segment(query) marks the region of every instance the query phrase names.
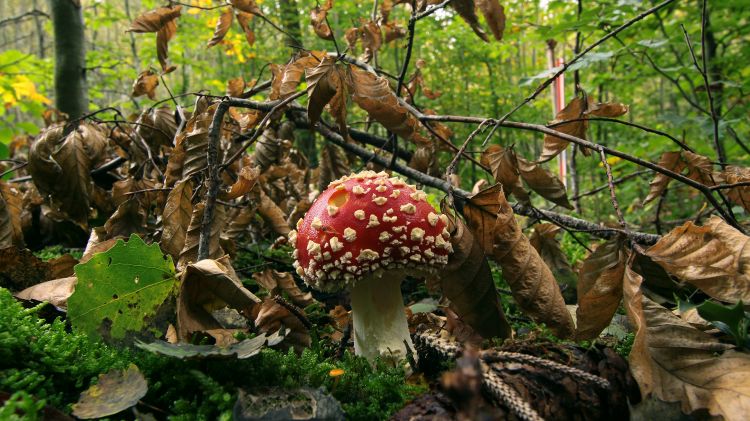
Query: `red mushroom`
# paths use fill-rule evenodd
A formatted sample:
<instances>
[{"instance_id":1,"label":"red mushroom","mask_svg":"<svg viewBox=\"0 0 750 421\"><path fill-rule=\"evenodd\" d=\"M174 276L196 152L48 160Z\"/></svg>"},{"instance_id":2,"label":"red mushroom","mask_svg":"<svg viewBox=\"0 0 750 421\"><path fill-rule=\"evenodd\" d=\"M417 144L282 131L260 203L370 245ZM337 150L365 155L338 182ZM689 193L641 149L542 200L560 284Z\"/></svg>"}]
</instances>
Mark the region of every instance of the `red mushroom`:
<instances>
[{"instance_id":1,"label":"red mushroom","mask_svg":"<svg viewBox=\"0 0 750 421\"><path fill-rule=\"evenodd\" d=\"M354 330L355 353L371 361L378 355L397 362L405 358L407 345L412 347L403 305L400 283L406 275L421 276L434 273L446 264L452 249L447 228L447 217L437 212L425 199L425 193L399 179L382 172L365 171L333 181L320 195L289 237L295 248L294 254L296 271L310 286L319 290L328 291L350 288Z\"/></svg>"}]
</instances>

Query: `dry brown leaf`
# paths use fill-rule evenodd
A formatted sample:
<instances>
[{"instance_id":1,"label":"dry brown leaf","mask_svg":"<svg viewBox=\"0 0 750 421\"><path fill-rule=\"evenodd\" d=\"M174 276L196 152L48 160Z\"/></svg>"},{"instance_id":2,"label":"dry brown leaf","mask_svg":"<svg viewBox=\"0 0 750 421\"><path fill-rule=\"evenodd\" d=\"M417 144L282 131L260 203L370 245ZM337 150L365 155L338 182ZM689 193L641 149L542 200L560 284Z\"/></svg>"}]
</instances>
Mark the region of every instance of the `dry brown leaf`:
<instances>
[{"instance_id":1,"label":"dry brown leaf","mask_svg":"<svg viewBox=\"0 0 750 421\"><path fill-rule=\"evenodd\" d=\"M261 190L260 193L260 202L257 211L261 216L271 227L278 234L286 236L291 230L286 220L286 216L283 210L275 203Z\"/></svg>"},{"instance_id":2,"label":"dry brown leaf","mask_svg":"<svg viewBox=\"0 0 750 421\"><path fill-rule=\"evenodd\" d=\"M325 106L329 105L331 112L337 123L340 133L344 139L348 138L348 131L346 123L348 90L345 82L346 74L336 63L336 58L327 55L315 68L305 68L306 79L308 84L308 100L307 113L311 124L317 124Z\"/></svg>"},{"instance_id":3,"label":"dry brown leaf","mask_svg":"<svg viewBox=\"0 0 750 421\"><path fill-rule=\"evenodd\" d=\"M327 40L332 40L334 36L332 31L326 20L327 13L333 7L333 0L327 0L323 5L319 5L313 8L310 13L311 21L314 31L320 38Z\"/></svg>"},{"instance_id":4,"label":"dry brown leaf","mask_svg":"<svg viewBox=\"0 0 750 421\"><path fill-rule=\"evenodd\" d=\"M254 204L246 207L241 208L239 212L232 217L228 225L222 234L222 238L235 239L241 239L248 231L248 229L255 220L257 209Z\"/></svg>"},{"instance_id":5,"label":"dry brown leaf","mask_svg":"<svg viewBox=\"0 0 750 421\"><path fill-rule=\"evenodd\" d=\"M257 328L261 333L274 332L280 329L282 325L291 331L286 334L282 343L284 345L293 347L298 352L302 352L302 350L309 347L311 343L311 338L308 330L299 318L288 310L287 308L277 303L274 299L269 297L263 300L261 304L254 307L253 311L254 321ZM304 311L300 309L298 310L304 317Z\"/></svg>"},{"instance_id":6,"label":"dry brown leaf","mask_svg":"<svg viewBox=\"0 0 750 421\"><path fill-rule=\"evenodd\" d=\"M353 99L359 106L367 112L369 116L380 123L392 132L406 139L425 144L430 142L419 134L419 121L405 107L401 105L385 78L376 75L350 64L351 73L353 80Z\"/></svg>"},{"instance_id":7,"label":"dry brown leaf","mask_svg":"<svg viewBox=\"0 0 750 421\"><path fill-rule=\"evenodd\" d=\"M441 172L440 163L437 156L436 145L423 145L419 144L416 148L413 153L410 161L409 166L421 172L434 176L440 176Z\"/></svg>"},{"instance_id":8,"label":"dry brown leaf","mask_svg":"<svg viewBox=\"0 0 750 421\"><path fill-rule=\"evenodd\" d=\"M508 192L508 196L512 195L519 201L523 203L529 203L529 198L528 194L523 188L519 175L518 161L513 147L505 148L499 145L490 145L483 153L481 157L481 162L485 165L489 167L496 181L502 185L504 191Z\"/></svg>"},{"instance_id":9,"label":"dry brown leaf","mask_svg":"<svg viewBox=\"0 0 750 421\"><path fill-rule=\"evenodd\" d=\"M261 135L255 145L253 160L254 165L260 168L261 173L265 173L271 166L279 162L282 152L282 142L277 137L276 132L269 126Z\"/></svg>"},{"instance_id":10,"label":"dry brown leaf","mask_svg":"<svg viewBox=\"0 0 750 421\"><path fill-rule=\"evenodd\" d=\"M262 16L262 12L259 7L254 0L230 0L230 4L236 9L250 14Z\"/></svg>"},{"instance_id":11,"label":"dry brown leaf","mask_svg":"<svg viewBox=\"0 0 750 421\"><path fill-rule=\"evenodd\" d=\"M568 209L574 209L568 200L565 186L559 178L548 170L536 164L530 162L521 157L517 157L518 168L521 178L525 181L529 188L551 202Z\"/></svg>"},{"instance_id":12,"label":"dry brown leaf","mask_svg":"<svg viewBox=\"0 0 750 421\"><path fill-rule=\"evenodd\" d=\"M216 24L213 35L211 39L207 44L207 47L211 47L217 44L222 41L228 32L231 26L233 19L233 10L230 8L226 8L221 14Z\"/></svg>"},{"instance_id":13,"label":"dry brown leaf","mask_svg":"<svg viewBox=\"0 0 750 421\"><path fill-rule=\"evenodd\" d=\"M578 293L578 307L576 313L577 327L576 340L590 340L596 338L610 323L619 305L623 295L623 278L626 264L627 256L622 239L615 237L602 244L585 260L579 272Z\"/></svg>"},{"instance_id":14,"label":"dry brown leaf","mask_svg":"<svg viewBox=\"0 0 750 421\"><path fill-rule=\"evenodd\" d=\"M279 80L278 97L282 99L286 98L294 93L307 69L316 68L327 55L325 51L313 51L308 54L305 53L284 67L280 74Z\"/></svg>"},{"instance_id":15,"label":"dry brown leaf","mask_svg":"<svg viewBox=\"0 0 750 421\"><path fill-rule=\"evenodd\" d=\"M495 39L498 41L502 40L504 31L506 24L506 17L504 11L504 7L500 5L498 0L477 0L477 5L483 14L488 25Z\"/></svg>"},{"instance_id":16,"label":"dry brown leaf","mask_svg":"<svg viewBox=\"0 0 750 421\"><path fill-rule=\"evenodd\" d=\"M539 323L545 323L559 338L571 338L574 333L574 325L556 281L550 270L522 232L516 221L515 216L503 193L501 184L496 184L471 197L464 206L464 212L468 225L478 238L486 253L501 265L504 278L511 288L516 302L522 311Z\"/></svg>"},{"instance_id":17,"label":"dry brown leaf","mask_svg":"<svg viewBox=\"0 0 750 421\"><path fill-rule=\"evenodd\" d=\"M394 22L389 22L382 25L384 33L384 42L389 43L393 41L398 39L403 38L407 35L407 30L403 27Z\"/></svg>"},{"instance_id":18,"label":"dry brown leaf","mask_svg":"<svg viewBox=\"0 0 750 421\"><path fill-rule=\"evenodd\" d=\"M149 99L153 100L156 96L155 90L159 83L158 75L150 70L145 70L139 74L133 85L131 96L136 97L147 95Z\"/></svg>"},{"instance_id":19,"label":"dry brown leaf","mask_svg":"<svg viewBox=\"0 0 750 421\"><path fill-rule=\"evenodd\" d=\"M177 127L174 110L168 107L159 107L150 110L146 110L140 115L136 121L137 125L136 132L146 143L151 148L153 153L158 153L160 147L172 147Z\"/></svg>"},{"instance_id":20,"label":"dry brown leaf","mask_svg":"<svg viewBox=\"0 0 750 421\"><path fill-rule=\"evenodd\" d=\"M32 146L29 156L28 170L36 187L43 196L49 196L53 208L64 213L81 227L87 227L89 211L90 195L93 188L90 172L102 159L106 145L105 137L95 126L88 124L81 124L73 132L62 138L62 126L53 126L44 131Z\"/></svg>"},{"instance_id":21,"label":"dry brown leaf","mask_svg":"<svg viewBox=\"0 0 750 421\"><path fill-rule=\"evenodd\" d=\"M173 38L177 31L176 20L170 20L163 27L159 29L156 36L157 56L162 68L163 73L169 73L174 69L169 66L167 62L168 54L168 43Z\"/></svg>"},{"instance_id":22,"label":"dry brown leaf","mask_svg":"<svg viewBox=\"0 0 750 421\"><path fill-rule=\"evenodd\" d=\"M180 254L177 265L178 269L181 269L197 260L199 240L205 205L205 202L200 202L194 206L187 232L185 238L185 242ZM209 258L218 258L224 254L220 244L220 234L226 224L224 206L217 204L214 209L213 218L211 222L210 236L208 252Z\"/></svg>"},{"instance_id":23,"label":"dry brown leaf","mask_svg":"<svg viewBox=\"0 0 750 421\"><path fill-rule=\"evenodd\" d=\"M17 291L25 289L36 284L50 280L50 269L48 264L37 257L33 253L27 249L21 249L15 246L12 246L4 248L0 248L0 286L7 288L13 291Z\"/></svg>"},{"instance_id":24,"label":"dry brown leaf","mask_svg":"<svg viewBox=\"0 0 750 421\"><path fill-rule=\"evenodd\" d=\"M231 97L237 97L241 96L244 91L246 84L243 77L239 76L240 77L233 78L227 81L226 94Z\"/></svg>"},{"instance_id":25,"label":"dry brown leaf","mask_svg":"<svg viewBox=\"0 0 750 421\"><path fill-rule=\"evenodd\" d=\"M74 275L74 266L79 263L78 259L77 259L70 254L65 254L59 257L46 261L50 269L50 278L55 279L69 277Z\"/></svg>"},{"instance_id":26,"label":"dry brown leaf","mask_svg":"<svg viewBox=\"0 0 750 421\"><path fill-rule=\"evenodd\" d=\"M750 181L750 170L749 168L727 165L722 175L722 177L727 184L732 184ZM743 207L746 211L750 212L750 186L741 186L724 190L728 198L733 202Z\"/></svg>"},{"instance_id":27,"label":"dry brown leaf","mask_svg":"<svg viewBox=\"0 0 750 421\"><path fill-rule=\"evenodd\" d=\"M627 105L620 103L597 103L595 104L590 104L588 109L587 114L600 117L605 117L612 118L621 116L625 114L629 111L629 107Z\"/></svg>"},{"instance_id":28,"label":"dry brown leaf","mask_svg":"<svg viewBox=\"0 0 750 421\"><path fill-rule=\"evenodd\" d=\"M750 384L747 380L750 375L750 354L733 350L731 345L721 343L713 337L693 327L665 308L644 297L639 297L640 293L634 286L640 282L639 276L626 273L626 279L630 278L631 287L626 290L628 315L637 333L630 357L631 370L644 396L653 395L661 400L669 402L680 401L682 411L689 414L700 409L707 409L711 415L720 416L729 421L745 419L750 410Z\"/></svg>"},{"instance_id":29,"label":"dry brown leaf","mask_svg":"<svg viewBox=\"0 0 750 421\"><path fill-rule=\"evenodd\" d=\"M185 244L185 239L192 215L193 211L193 205L191 201L193 193L192 180L188 179L177 182L169 194L166 201L162 215L162 233L160 241L160 246L162 250L170 255L176 260L179 256Z\"/></svg>"},{"instance_id":30,"label":"dry brown leaf","mask_svg":"<svg viewBox=\"0 0 750 421\"><path fill-rule=\"evenodd\" d=\"M475 9L474 0L453 0L450 4L463 19L482 40L486 42L490 42L486 34L480 24Z\"/></svg>"},{"instance_id":31,"label":"dry brown leaf","mask_svg":"<svg viewBox=\"0 0 750 421\"><path fill-rule=\"evenodd\" d=\"M253 273L253 277L257 283L268 291L271 297L279 295L283 292L287 293L291 301L296 305L301 307L305 307L315 302L310 292L304 293L300 290L293 277L289 272L281 272L271 269L266 269L265 271Z\"/></svg>"},{"instance_id":32,"label":"dry brown leaf","mask_svg":"<svg viewBox=\"0 0 750 421\"><path fill-rule=\"evenodd\" d=\"M197 173L204 170L207 166L208 131L215 108L215 106L211 106L206 111L192 116L188 121L184 130L178 137L177 141L183 149L185 154L181 179L188 178ZM217 159L222 160L221 155Z\"/></svg>"},{"instance_id":33,"label":"dry brown leaf","mask_svg":"<svg viewBox=\"0 0 750 421\"><path fill-rule=\"evenodd\" d=\"M146 232L147 213L135 196L130 196L130 198L119 205L116 210L105 223L104 227L108 237L128 237L134 233L142 234Z\"/></svg>"},{"instance_id":34,"label":"dry brown leaf","mask_svg":"<svg viewBox=\"0 0 750 421\"><path fill-rule=\"evenodd\" d=\"M690 221L672 230L646 251L646 255L661 266L668 272L699 288L712 297L725 302L750 301L750 249L749 238L715 215L701 228Z\"/></svg>"},{"instance_id":35,"label":"dry brown leaf","mask_svg":"<svg viewBox=\"0 0 750 421\"><path fill-rule=\"evenodd\" d=\"M351 316L350 312L346 310L346 308L341 305L336 305L333 309L329 310L329 315L333 320L335 325L334 327L336 330L330 336L334 341L339 342L343 339L343 333L351 321Z\"/></svg>"},{"instance_id":36,"label":"dry brown leaf","mask_svg":"<svg viewBox=\"0 0 750 421\"><path fill-rule=\"evenodd\" d=\"M365 54L372 55L376 54L379 50L382 44L382 36L380 28L376 22L369 21L360 28L360 32L362 41L362 45L365 51Z\"/></svg>"},{"instance_id":37,"label":"dry brown leaf","mask_svg":"<svg viewBox=\"0 0 750 421\"><path fill-rule=\"evenodd\" d=\"M661 173L657 173L651 182L649 192L647 196L644 200L644 204L649 202L660 196L667 187L672 178ZM668 152L663 153L658 164L658 165L674 172L680 173L685 168L685 164L681 157L680 152Z\"/></svg>"},{"instance_id":38,"label":"dry brown leaf","mask_svg":"<svg viewBox=\"0 0 750 421\"><path fill-rule=\"evenodd\" d=\"M131 27L128 31L141 33L150 32L156 32L163 28L168 23L181 16L181 10L182 6L176 5L177 6L165 7L161 7L147 12L139 16L131 23Z\"/></svg>"},{"instance_id":39,"label":"dry brown leaf","mask_svg":"<svg viewBox=\"0 0 750 421\"><path fill-rule=\"evenodd\" d=\"M570 265L565 254L562 250L559 242L556 238L556 234L560 231L560 227L549 223L542 223L534 226L534 231L529 239L530 243L537 251L542 259L552 272L559 284L567 286L563 293L566 303L573 303L576 301L577 277Z\"/></svg>"},{"instance_id":40,"label":"dry brown leaf","mask_svg":"<svg viewBox=\"0 0 750 421\"><path fill-rule=\"evenodd\" d=\"M320 191L325 190L329 183L351 173L348 161L341 148L327 141L322 147L319 165L319 174L318 187Z\"/></svg>"},{"instance_id":41,"label":"dry brown leaf","mask_svg":"<svg viewBox=\"0 0 750 421\"><path fill-rule=\"evenodd\" d=\"M587 108L587 104L584 97L577 97L572 100L561 110L556 115L552 123L557 123L568 120L573 120L583 118ZM539 159L540 163L551 159L567 148L569 142L556 136L545 134L543 150ZM554 127L556 131L586 140L586 133L589 124L588 120L580 120L559 125ZM591 153L585 148L581 148L581 152L588 156Z\"/></svg>"},{"instance_id":42,"label":"dry brown leaf","mask_svg":"<svg viewBox=\"0 0 750 421\"><path fill-rule=\"evenodd\" d=\"M253 17L253 14L248 13L240 11L236 14L238 23L239 23L245 34L246 41L248 42L248 45L252 47L254 45L256 38L254 33L251 28L250 23Z\"/></svg>"},{"instance_id":43,"label":"dry brown leaf","mask_svg":"<svg viewBox=\"0 0 750 421\"><path fill-rule=\"evenodd\" d=\"M479 334L485 338L495 337L504 338L512 337L512 330L505 317L493 280L489 265L479 242L461 219L457 218L453 221L454 227L451 237L451 241L454 251L449 258L448 264L440 273L440 285L444 296L450 300L451 306L465 323L469 324Z\"/></svg>"},{"instance_id":44,"label":"dry brown leaf","mask_svg":"<svg viewBox=\"0 0 750 421\"><path fill-rule=\"evenodd\" d=\"M360 34L360 29L357 27L353 27L346 30L344 35L345 41L346 39L348 49L350 50L353 55L355 54L357 41L359 40Z\"/></svg>"},{"instance_id":45,"label":"dry brown leaf","mask_svg":"<svg viewBox=\"0 0 750 421\"><path fill-rule=\"evenodd\" d=\"M21 218L23 210L23 198L21 193L14 185L0 181L0 248L12 246L24 247L24 242L22 224Z\"/></svg>"},{"instance_id":46,"label":"dry brown leaf","mask_svg":"<svg viewBox=\"0 0 750 421\"><path fill-rule=\"evenodd\" d=\"M231 186L229 192L221 191L219 197L220 199L227 201L235 199L244 195L251 191L256 184L261 171L257 167L245 166L239 172L237 181Z\"/></svg>"},{"instance_id":47,"label":"dry brown leaf","mask_svg":"<svg viewBox=\"0 0 750 421\"><path fill-rule=\"evenodd\" d=\"M212 315L212 311L229 306L249 318L256 304L261 300L244 287L229 263L227 257L216 260L206 259L187 266L182 277L177 303L177 328L178 338L182 341L187 341L192 333L196 332L223 328Z\"/></svg>"},{"instance_id":48,"label":"dry brown leaf","mask_svg":"<svg viewBox=\"0 0 750 421\"><path fill-rule=\"evenodd\" d=\"M68 299L74 290L77 279L75 276L65 277L66 278L55 279L34 285L19 292L15 296L20 299L28 300L45 301L57 307L66 308Z\"/></svg>"}]
</instances>

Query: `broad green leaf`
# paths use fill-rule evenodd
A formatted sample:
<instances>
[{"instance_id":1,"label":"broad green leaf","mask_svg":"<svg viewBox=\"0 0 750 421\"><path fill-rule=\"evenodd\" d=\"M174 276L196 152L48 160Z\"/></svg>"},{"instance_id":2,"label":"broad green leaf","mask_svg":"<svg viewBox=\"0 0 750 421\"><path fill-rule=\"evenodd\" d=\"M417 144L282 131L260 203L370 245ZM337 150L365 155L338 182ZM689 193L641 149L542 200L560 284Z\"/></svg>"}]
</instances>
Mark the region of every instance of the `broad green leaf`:
<instances>
[{"instance_id":1,"label":"broad green leaf","mask_svg":"<svg viewBox=\"0 0 750 421\"><path fill-rule=\"evenodd\" d=\"M147 245L138 235L132 235L127 243L120 240L106 252L95 254L87 263L76 265L75 270L78 280L75 291L68 300L68 316L74 327L93 336L101 336L107 339L124 339L127 333L139 333L151 327L149 322L173 292L177 283L174 266L171 257L164 255L157 244Z\"/></svg>"}]
</instances>

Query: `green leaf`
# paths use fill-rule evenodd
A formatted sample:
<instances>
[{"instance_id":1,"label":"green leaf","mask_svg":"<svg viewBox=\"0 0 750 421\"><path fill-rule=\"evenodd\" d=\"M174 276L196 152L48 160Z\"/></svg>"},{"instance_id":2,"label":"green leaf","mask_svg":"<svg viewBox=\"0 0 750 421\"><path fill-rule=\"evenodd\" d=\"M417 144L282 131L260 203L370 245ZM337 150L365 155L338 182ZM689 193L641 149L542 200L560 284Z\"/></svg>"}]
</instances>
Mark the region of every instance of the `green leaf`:
<instances>
[{"instance_id":1,"label":"green leaf","mask_svg":"<svg viewBox=\"0 0 750 421\"><path fill-rule=\"evenodd\" d=\"M131 363L126 370L112 370L105 374L100 375L97 383L82 393L78 403L73 405L73 413L77 418L86 419L100 418L119 413L137 404L139 400L146 395L148 388L146 380L139 370L137 366Z\"/></svg>"},{"instance_id":2,"label":"green leaf","mask_svg":"<svg viewBox=\"0 0 750 421\"><path fill-rule=\"evenodd\" d=\"M171 257L164 255L159 248L158 244L146 245L141 238L133 233L127 243L120 240L111 248L105 252L95 254L88 262L74 266L78 280L75 291L68 300L68 317L74 327L92 336L100 336L106 339L124 339L127 333L139 333L150 327L148 323L173 292L177 283L174 266Z\"/></svg>"},{"instance_id":3,"label":"green leaf","mask_svg":"<svg viewBox=\"0 0 750 421\"><path fill-rule=\"evenodd\" d=\"M740 301L732 307L726 306L710 301L706 301L696 307L698 314L724 333L733 337L738 346L743 347L750 348L750 344L748 336L748 327L750 327L750 317L744 310L742 301Z\"/></svg>"}]
</instances>

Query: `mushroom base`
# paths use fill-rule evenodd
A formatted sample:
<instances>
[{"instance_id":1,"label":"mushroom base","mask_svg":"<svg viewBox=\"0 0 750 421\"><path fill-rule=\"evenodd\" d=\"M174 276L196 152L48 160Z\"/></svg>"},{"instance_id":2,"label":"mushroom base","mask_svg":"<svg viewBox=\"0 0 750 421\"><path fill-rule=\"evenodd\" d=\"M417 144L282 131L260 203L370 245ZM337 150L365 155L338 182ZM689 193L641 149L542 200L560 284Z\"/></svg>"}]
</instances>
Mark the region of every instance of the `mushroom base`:
<instances>
[{"instance_id":1,"label":"mushroom base","mask_svg":"<svg viewBox=\"0 0 750 421\"><path fill-rule=\"evenodd\" d=\"M378 355L384 360L394 364L406 359L406 345L413 351L414 348L408 328L400 285L405 275L389 273L381 278L373 274L356 281L351 291L351 300L355 353L364 357L372 363Z\"/></svg>"}]
</instances>

